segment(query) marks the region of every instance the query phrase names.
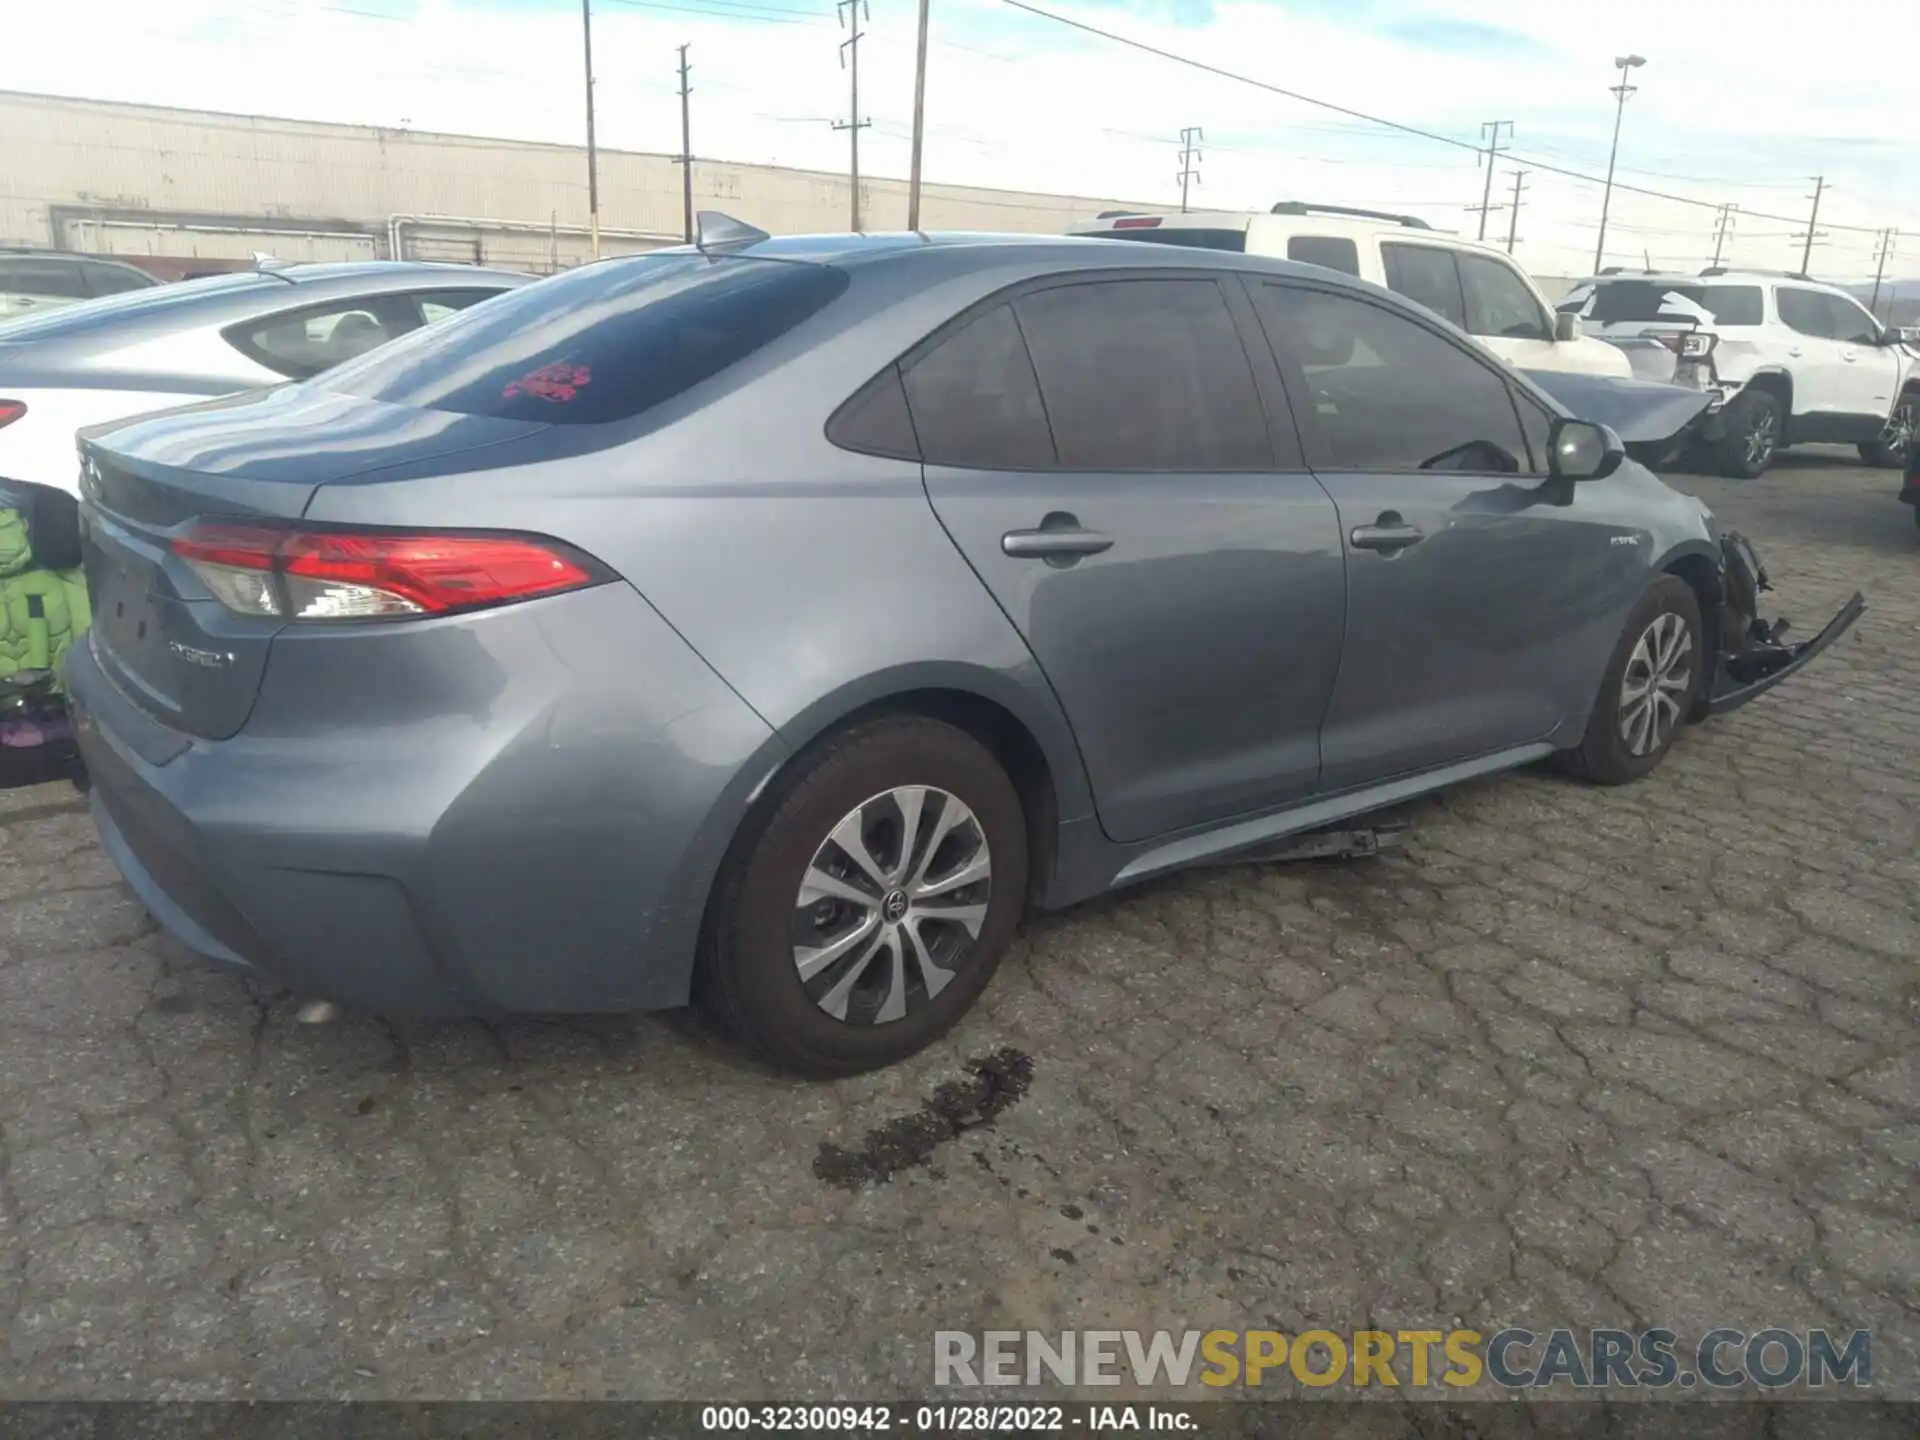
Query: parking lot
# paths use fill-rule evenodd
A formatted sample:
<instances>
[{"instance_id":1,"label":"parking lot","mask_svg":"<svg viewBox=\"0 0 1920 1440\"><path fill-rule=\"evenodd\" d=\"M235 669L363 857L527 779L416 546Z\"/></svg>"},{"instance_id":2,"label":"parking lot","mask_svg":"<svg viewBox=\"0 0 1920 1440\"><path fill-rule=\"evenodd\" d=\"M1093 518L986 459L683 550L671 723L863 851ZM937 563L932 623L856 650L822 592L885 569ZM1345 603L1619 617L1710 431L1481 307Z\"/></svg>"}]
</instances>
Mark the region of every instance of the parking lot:
<instances>
[{"instance_id":1,"label":"parking lot","mask_svg":"<svg viewBox=\"0 0 1920 1440\"><path fill-rule=\"evenodd\" d=\"M1829 656L1761 702L1687 736L1656 778L1626 790L1591 790L1530 771L1410 807L1407 849L1381 859L1205 871L1032 923L979 1010L941 1047L896 1070L837 1085L796 1084L755 1071L688 1017L475 1024L294 1023L295 1005L177 956L118 882L73 789L49 784L0 796L0 1394L83 1397L886 1397L925 1393L936 1329L1624 1326L1873 1329L1876 1390L1920 1399L1920 768L1920 543L1893 474L1793 454L1750 485L1677 476L1753 537L1803 632L1860 587L1873 608Z\"/></svg>"}]
</instances>

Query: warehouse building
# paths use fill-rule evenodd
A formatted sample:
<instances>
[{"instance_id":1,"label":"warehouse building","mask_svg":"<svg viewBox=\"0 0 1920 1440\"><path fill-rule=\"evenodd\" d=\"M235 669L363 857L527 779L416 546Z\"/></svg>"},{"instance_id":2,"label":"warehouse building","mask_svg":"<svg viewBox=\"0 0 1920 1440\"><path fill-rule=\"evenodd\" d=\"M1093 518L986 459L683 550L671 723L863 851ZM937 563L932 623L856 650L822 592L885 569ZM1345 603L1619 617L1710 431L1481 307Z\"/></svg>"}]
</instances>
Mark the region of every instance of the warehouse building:
<instances>
[{"instance_id":1,"label":"warehouse building","mask_svg":"<svg viewBox=\"0 0 1920 1440\"><path fill-rule=\"evenodd\" d=\"M0 245L46 246L162 262L174 274L245 263L259 251L285 261L396 257L480 262L545 273L591 256L583 148L0 92ZM722 209L777 233L845 230L851 201L847 175L698 159L693 167L695 208ZM606 253L632 252L682 240L682 172L674 156L601 150L598 164L602 244ZM1106 208L1131 208L1122 201L926 184L920 218L925 229L1057 232ZM907 186L898 180L862 177L863 229L904 228Z\"/></svg>"}]
</instances>

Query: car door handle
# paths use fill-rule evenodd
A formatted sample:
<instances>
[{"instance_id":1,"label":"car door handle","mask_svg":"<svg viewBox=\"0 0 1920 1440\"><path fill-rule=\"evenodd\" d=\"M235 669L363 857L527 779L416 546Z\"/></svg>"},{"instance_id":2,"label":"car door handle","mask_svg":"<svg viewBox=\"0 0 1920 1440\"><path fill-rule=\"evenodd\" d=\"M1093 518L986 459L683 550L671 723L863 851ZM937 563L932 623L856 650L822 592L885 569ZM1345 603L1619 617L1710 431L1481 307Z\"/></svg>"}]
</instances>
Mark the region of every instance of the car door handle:
<instances>
[{"instance_id":1,"label":"car door handle","mask_svg":"<svg viewBox=\"0 0 1920 1440\"><path fill-rule=\"evenodd\" d=\"M1353 548L1383 552L1390 555L1420 543L1425 537L1423 532L1413 525L1396 522L1354 527L1349 536Z\"/></svg>"},{"instance_id":2,"label":"car door handle","mask_svg":"<svg viewBox=\"0 0 1920 1440\"><path fill-rule=\"evenodd\" d=\"M1851 364L1857 362L1857 353L1852 350L1846 350L1842 352L1842 357L1845 362Z\"/></svg>"},{"instance_id":3,"label":"car door handle","mask_svg":"<svg viewBox=\"0 0 1920 1440\"><path fill-rule=\"evenodd\" d=\"M1078 528L1013 530L1004 534L1000 543L1003 553L1011 558L1036 558L1049 559L1086 556L1101 553L1111 548L1114 542L1110 536Z\"/></svg>"},{"instance_id":4,"label":"car door handle","mask_svg":"<svg viewBox=\"0 0 1920 1440\"><path fill-rule=\"evenodd\" d=\"M1798 347L1789 347L1786 352L1789 357L1795 358L1799 358L1803 351Z\"/></svg>"}]
</instances>

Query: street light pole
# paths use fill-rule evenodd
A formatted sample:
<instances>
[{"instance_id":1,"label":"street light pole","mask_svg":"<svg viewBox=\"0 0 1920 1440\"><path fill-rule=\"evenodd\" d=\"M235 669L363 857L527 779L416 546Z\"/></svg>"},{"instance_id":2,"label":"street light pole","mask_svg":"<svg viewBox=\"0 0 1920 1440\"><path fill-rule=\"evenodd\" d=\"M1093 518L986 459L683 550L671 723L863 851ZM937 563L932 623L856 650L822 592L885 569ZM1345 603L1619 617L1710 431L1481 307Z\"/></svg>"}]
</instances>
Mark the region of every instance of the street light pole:
<instances>
[{"instance_id":1,"label":"street light pole","mask_svg":"<svg viewBox=\"0 0 1920 1440\"><path fill-rule=\"evenodd\" d=\"M1602 270L1606 234L1619 140L1626 99L1638 89L1628 83L1628 72L1645 64L1645 58L1637 55L1629 55L1616 58L1615 63L1621 74L1620 83L1611 89L1617 98L1616 119L1603 198L1603 206L1593 268L1595 275Z\"/></svg>"}]
</instances>

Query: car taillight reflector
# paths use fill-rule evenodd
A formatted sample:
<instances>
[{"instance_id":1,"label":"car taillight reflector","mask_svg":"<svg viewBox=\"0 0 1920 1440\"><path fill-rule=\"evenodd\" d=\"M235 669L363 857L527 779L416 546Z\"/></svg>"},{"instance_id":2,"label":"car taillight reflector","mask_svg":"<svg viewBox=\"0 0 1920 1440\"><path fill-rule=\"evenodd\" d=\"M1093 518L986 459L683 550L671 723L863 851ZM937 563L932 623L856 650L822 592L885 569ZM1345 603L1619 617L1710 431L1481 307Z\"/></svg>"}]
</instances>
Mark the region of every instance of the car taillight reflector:
<instances>
[{"instance_id":1,"label":"car taillight reflector","mask_svg":"<svg viewBox=\"0 0 1920 1440\"><path fill-rule=\"evenodd\" d=\"M1162 223L1160 217L1128 217L1114 220L1113 229L1137 229L1158 227Z\"/></svg>"},{"instance_id":2,"label":"car taillight reflector","mask_svg":"<svg viewBox=\"0 0 1920 1440\"><path fill-rule=\"evenodd\" d=\"M0 399L0 428L7 426L25 415L27 408L25 402L9 399Z\"/></svg>"},{"instance_id":3,"label":"car taillight reflector","mask_svg":"<svg viewBox=\"0 0 1920 1440\"><path fill-rule=\"evenodd\" d=\"M226 607L242 614L321 620L385 618L442 614L497 606L592 585L608 577L593 562L557 542L525 535L289 529L266 526L204 523L175 537L170 546Z\"/></svg>"}]
</instances>

